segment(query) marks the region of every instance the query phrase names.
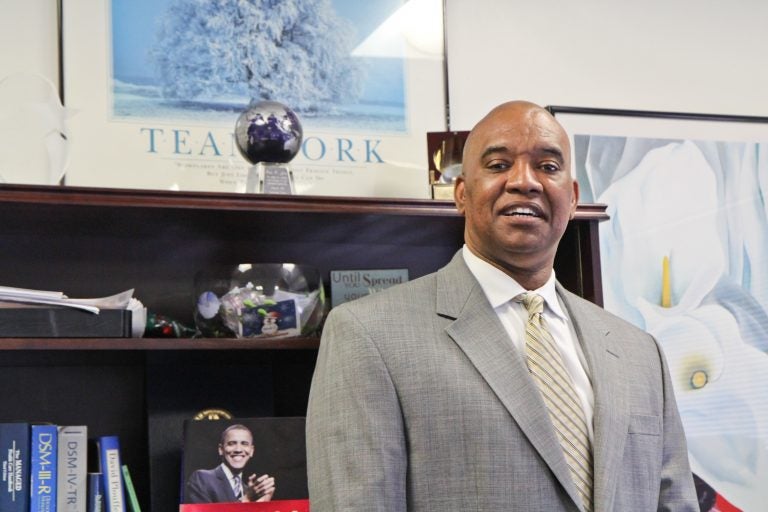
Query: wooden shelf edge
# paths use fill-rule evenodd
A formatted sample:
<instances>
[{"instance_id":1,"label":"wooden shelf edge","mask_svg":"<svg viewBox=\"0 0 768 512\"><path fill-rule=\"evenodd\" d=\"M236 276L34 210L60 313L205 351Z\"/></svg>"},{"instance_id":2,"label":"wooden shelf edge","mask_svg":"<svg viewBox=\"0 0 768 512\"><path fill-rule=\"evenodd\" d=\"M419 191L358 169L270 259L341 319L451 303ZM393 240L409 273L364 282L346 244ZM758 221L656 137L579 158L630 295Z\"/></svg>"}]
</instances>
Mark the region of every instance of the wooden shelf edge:
<instances>
[{"instance_id":1,"label":"wooden shelf edge","mask_svg":"<svg viewBox=\"0 0 768 512\"><path fill-rule=\"evenodd\" d=\"M196 192L85 187L8 184L0 184L0 202L60 205L138 208L204 209L240 211L265 211L284 212L377 214L439 216L459 216L454 204L450 201L424 199L315 196L290 196L212 192ZM576 220L606 220L605 205L591 204L578 204Z\"/></svg>"},{"instance_id":2,"label":"wooden shelf edge","mask_svg":"<svg viewBox=\"0 0 768 512\"><path fill-rule=\"evenodd\" d=\"M179 339L173 338L0 338L0 351L43 350L64 350L68 351L79 350L96 350L100 351L115 350L144 351L167 350L311 350L319 348L319 337L301 337L299 338L273 339L242 339L220 338Z\"/></svg>"},{"instance_id":3,"label":"wooden shelf edge","mask_svg":"<svg viewBox=\"0 0 768 512\"><path fill-rule=\"evenodd\" d=\"M459 216L452 202L424 199L373 198L320 196L299 196L212 192L175 191L59 186L0 184L0 201L40 204L141 208L186 208L240 211L359 213L414 215L436 215Z\"/></svg>"},{"instance_id":4,"label":"wooden shelf edge","mask_svg":"<svg viewBox=\"0 0 768 512\"><path fill-rule=\"evenodd\" d=\"M607 205L594 203L579 203L573 220L587 220L602 221L610 219L607 213L606 214Z\"/></svg>"}]
</instances>

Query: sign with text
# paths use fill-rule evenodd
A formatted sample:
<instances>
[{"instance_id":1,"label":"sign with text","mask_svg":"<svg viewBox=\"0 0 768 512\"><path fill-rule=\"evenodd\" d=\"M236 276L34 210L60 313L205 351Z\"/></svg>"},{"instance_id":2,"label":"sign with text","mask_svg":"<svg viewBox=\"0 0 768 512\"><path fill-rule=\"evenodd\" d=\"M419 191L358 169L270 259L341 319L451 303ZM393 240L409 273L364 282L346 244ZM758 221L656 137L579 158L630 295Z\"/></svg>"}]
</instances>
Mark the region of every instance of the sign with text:
<instances>
[{"instance_id":1,"label":"sign with text","mask_svg":"<svg viewBox=\"0 0 768 512\"><path fill-rule=\"evenodd\" d=\"M341 270L331 271L331 291L332 307L382 290L391 286L404 283L409 280L408 269L378 269L374 270Z\"/></svg>"}]
</instances>

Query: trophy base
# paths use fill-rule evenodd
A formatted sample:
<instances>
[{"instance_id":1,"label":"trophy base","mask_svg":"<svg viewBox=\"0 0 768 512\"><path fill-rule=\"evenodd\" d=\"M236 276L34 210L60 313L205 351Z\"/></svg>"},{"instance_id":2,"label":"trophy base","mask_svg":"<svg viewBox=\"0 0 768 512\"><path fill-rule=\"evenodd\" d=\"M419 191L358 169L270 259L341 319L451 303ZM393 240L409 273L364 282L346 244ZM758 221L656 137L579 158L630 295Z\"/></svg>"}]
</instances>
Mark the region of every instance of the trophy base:
<instances>
[{"instance_id":1,"label":"trophy base","mask_svg":"<svg viewBox=\"0 0 768 512\"><path fill-rule=\"evenodd\" d=\"M443 200L454 201L454 183L434 183L431 185L432 193L432 198L436 200Z\"/></svg>"},{"instance_id":2,"label":"trophy base","mask_svg":"<svg viewBox=\"0 0 768 512\"><path fill-rule=\"evenodd\" d=\"M266 194L289 195L295 194L295 188L293 174L289 164L285 163L278 163L260 162L249 169L246 185L246 193L261 193Z\"/></svg>"}]
</instances>

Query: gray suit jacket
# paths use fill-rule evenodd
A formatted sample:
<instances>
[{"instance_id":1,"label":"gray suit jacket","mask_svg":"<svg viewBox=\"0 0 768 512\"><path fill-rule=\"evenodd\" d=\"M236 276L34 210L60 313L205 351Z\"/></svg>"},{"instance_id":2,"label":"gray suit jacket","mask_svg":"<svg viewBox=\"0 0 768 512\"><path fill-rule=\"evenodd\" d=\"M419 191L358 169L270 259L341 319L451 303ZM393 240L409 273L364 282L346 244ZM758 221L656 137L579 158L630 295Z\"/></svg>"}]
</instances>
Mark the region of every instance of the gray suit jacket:
<instances>
[{"instance_id":1,"label":"gray suit jacket","mask_svg":"<svg viewBox=\"0 0 768 512\"><path fill-rule=\"evenodd\" d=\"M542 400L519 355L459 252L447 266L433 274L334 308L326 322L311 390L307 418L307 445L310 500L313 512L370 511L394 512L405 511L573 511L582 510L563 455ZM664 358L652 336L557 286L582 345L595 395L594 425L595 511L698 511L685 440Z\"/></svg>"}]
</instances>

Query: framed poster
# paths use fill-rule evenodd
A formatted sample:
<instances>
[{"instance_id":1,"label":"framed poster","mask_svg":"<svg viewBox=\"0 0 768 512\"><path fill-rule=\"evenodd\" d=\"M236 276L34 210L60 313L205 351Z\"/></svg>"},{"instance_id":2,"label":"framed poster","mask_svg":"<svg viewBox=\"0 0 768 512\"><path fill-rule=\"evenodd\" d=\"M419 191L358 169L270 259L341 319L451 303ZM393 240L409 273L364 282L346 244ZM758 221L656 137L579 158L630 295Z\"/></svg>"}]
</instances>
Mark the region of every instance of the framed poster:
<instances>
[{"instance_id":1,"label":"framed poster","mask_svg":"<svg viewBox=\"0 0 768 512\"><path fill-rule=\"evenodd\" d=\"M549 107L571 137L574 170L579 183L582 201L606 204L610 219L599 225L604 307L649 332L660 342L668 361L687 438L690 458L703 510L760 510L768 500L768 379L768 139L768 118Z\"/></svg>"},{"instance_id":2,"label":"framed poster","mask_svg":"<svg viewBox=\"0 0 768 512\"><path fill-rule=\"evenodd\" d=\"M297 194L429 198L424 133L446 129L441 0L377 0L363 3L352 0L231 1L141 0L65 0L63 7L63 65L65 105L72 113L68 126L71 156L65 184L130 188L244 192L250 164L239 154L233 136L236 119L251 101L268 100L281 102L296 112L303 128L302 148L291 162Z\"/></svg>"}]
</instances>

